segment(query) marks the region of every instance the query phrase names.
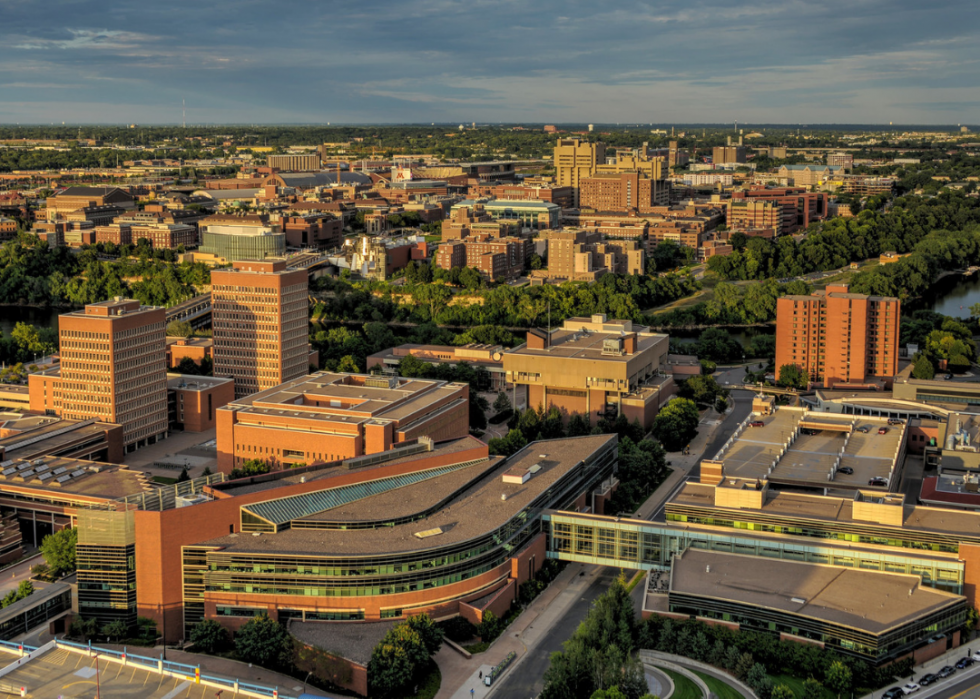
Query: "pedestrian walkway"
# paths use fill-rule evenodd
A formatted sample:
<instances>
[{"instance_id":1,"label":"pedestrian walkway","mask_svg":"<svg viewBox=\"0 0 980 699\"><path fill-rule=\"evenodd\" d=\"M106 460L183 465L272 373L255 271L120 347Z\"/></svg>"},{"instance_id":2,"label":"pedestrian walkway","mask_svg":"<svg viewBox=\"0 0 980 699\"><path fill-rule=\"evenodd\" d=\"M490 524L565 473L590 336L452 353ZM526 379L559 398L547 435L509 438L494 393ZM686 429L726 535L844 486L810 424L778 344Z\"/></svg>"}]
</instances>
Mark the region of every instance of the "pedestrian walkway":
<instances>
[{"instance_id":1,"label":"pedestrian walkway","mask_svg":"<svg viewBox=\"0 0 980 699\"><path fill-rule=\"evenodd\" d=\"M602 568L581 564L570 564L559 575L524 611L485 652L467 659L444 644L434 656L442 674L442 685L435 699L471 699L470 689L474 690L473 699L481 699L493 690L483 686L478 673L484 674L503 660L512 651L518 656L500 678L516 671L529 650L535 646L554 623L566 612L569 607L579 601L585 591L600 572Z\"/></svg>"}]
</instances>

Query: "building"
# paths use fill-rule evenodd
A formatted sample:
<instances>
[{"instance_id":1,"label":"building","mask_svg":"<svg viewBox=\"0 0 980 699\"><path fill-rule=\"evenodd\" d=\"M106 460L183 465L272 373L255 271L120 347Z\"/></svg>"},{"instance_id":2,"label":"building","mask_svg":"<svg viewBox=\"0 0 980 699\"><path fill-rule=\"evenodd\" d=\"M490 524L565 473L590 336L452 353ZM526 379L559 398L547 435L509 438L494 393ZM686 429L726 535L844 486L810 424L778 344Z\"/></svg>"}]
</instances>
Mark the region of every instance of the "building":
<instances>
[{"instance_id":1,"label":"building","mask_svg":"<svg viewBox=\"0 0 980 699\"><path fill-rule=\"evenodd\" d=\"M350 270L368 279L383 280L389 279L393 273L407 266L412 259L412 253L424 240L413 236L394 238L363 235L355 238L349 238L344 241L343 255Z\"/></svg>"},{"instance_id":2,"label":"building","mask_svg":"<svg viewBox=\"0 0 980 699\"><path fill-rule=\"evenodd\" d=\"M0 460L7 461L14 459L29 461L48 456L94 461L120 463L124 457L121 426L108 423L65 419L51 415L25 414L4 420L0 425Z\"/></svg>"},{"instance_id":3,"label":"building","mask_svg":"<svg viewBox=\"0 0 980 699\"><path fill-rule=\"evenodd\" d=\"M0 240L9 240L15 238L17 231L17 220L0 215Z\"/></svg>"},{"instance_id":4,"label":"building","mask_svg":"<svg viewBox=\"0 0 980 699\"><path fill-rule=\"evenodd\" d=\"M717 165L724 164L746 163L746 149L742 146L735 146L730 145L726 146L715 146L712 150L712 162Z\"/></svg>"},{"instance_id":5,"label":"building","mask_svg":"<svg viewBox=\"0 0 980 699\"><path fill-rule=\"evenodd\" d=\"M462 240L471 235L478 235L494 238L501 238L519 235L521 226L519 221L515 219L495 219L485 209L484 205L477 203L470 207L453 208L450 217L442 223L441 233L443 241Z\"/></svg>"},{"instance_id":6,"label":"building","mask_svg":"<svg viewBox=\"0 0 980 699\"><path fill-rule=\"evenodd\" d=\"M302 248L312 248L320 250L325 250L338 248L342 245L343 223L341 218L328 213L314 213L297 216L285 216L280 219L280 225L285 237L285 241L288 246Z\"/></svg>"},{"instance_id":7,"label":"building","mask_svg":"<svg viewBox=\"0 0 980 699\"><path fill-rule=\"evenodd\" d=\"M867 177L853 176L842 179L842 191L846 193L853 194L863 197L881 194L889 194L894 191L897 181L894 177Z\"/></svg>"},{"instance_id":8,"label":"building","mask_svg":"<svg viewBox=\"0 0 980 699\"><path fill-rule=\"evenodd\" d=\"M558 187L571 187L575 193L573 203L576 208L579 204L579 190L582 180L593 175L596 171L597 165L605 163L605 144L601 142L589 142L576 138L558 139L554 150L555 180Z\"/></svg>"},{"instance_id":9,"label":"building","mask_svg":"<svg viewBox=\"0 0 980 699\"><path fill-rule=\"evenodd\" d=\"M240 260L252 260L282 256L285 251L285 236L279 223L271 221L267 215L251 215L219 214L202 219L200 223L201 239L200 252L232 262Z\"/></svg>"},{"instance_id":10,"label":"building","mask_svg":"<svg viewBox=\"0 0 980 699\"><path fill-rule=\"evenodd\" d=\"M121 425L123 433L123 443L126 453L167 437L166 397L165 312L164 308L141 306L139 301L117 297L108 301L87 305L84 309L59 316L60 365L57 372L30 376L31 404L46 407L64 418L75 420L95 420Z\"/></svg>"},{"instance_id":11,"label":"building","mask_svg":"<svg viewBox=\"0 0 980 699\"><path fill-rule=\"evenodd\" d=\"M736 217L743 216L749 223L757 216L744 207L741 212L734 212L732 205L744 201L767 201L775 204L782 210L781 223L775 235L792 233L804 229L812 223L827 218L829 210L829 195L825 192L808 192L805 187L788 187L776 188L761 186L754 186L733 192L731 201L728 208ZM734 225L730 219L727 223L730 229L743 228L773 228L769 225ZM764 219L768 214L761 214L765 207L754 208Z\"/></svg>"},{"instance_id":12,"label":"building","mask_svg":"<svg viewBox=\"0 0 980 699\"><path fill-rule=\"evenodd\" d=\"M900 310L900 302L897 298L872 296L850 293L846 284L830 284L826 289L808 296L786 295L777 300L776 370L786 365L794 365L808 372L811 380L829 388L840 386L890 387L897 372Z\"/></svg>"},{"instance_id":13,"label":"building","mask_svg":"<svg viewBox=\"0 0 980 699\"><path fill-rule=\"evenodd\" d=\"M166 341L167 368L172 369L178 367L182 360L189 359L199 366L206 360L213 361L213 339L206 337L175 337L167 336Z\"/></svg>"},{"instance_id":14,"label":"building","mask_svg":"<svg viewBox=\"0 0 980 699\"><path fill-rule=\"evenodd\" d=\"M114 187L69 187L46 200L45 218L49 221L56 221L68 214L82 210L102 207L117 208L124 210L136 209L135 198L124 190Z\"/></svg>"},{"instance_id":15,"label":"building","mask_svg":"<svg viewBox=\"0 0 980 699\"><path fill-rule=\"evenodd\" d=\"M599 172L594 175L581 180L579 195L579 207L584 209L602 212L635 211L646 214L655 207L667 205L669 201L669 188L665 178L652 179L639 172L611 173Z\"/></svg>"},{"instance_id":16,"label":"building","mask_svg":"<svg viewBox=\"0 0 980 699\"><path fill-rule=\"evenodd\" d=\"M184 224L151 223L135 224L130 227L130 237L132 242L137 244L144 239L148 240L153 249L176 249L182 247L187 248L196 247L198 243L198 231L195 226Z\"/></svg>"},{"instance_id":17,"label":"building","mask_svg":"<svg viewBox=\"0 0 980 699\"><path fill-rule=\"evenodd\" d=\"M437 248L434 263L439 268L448 270L454 267L469 267L477 270L487 279L492 281L502 279L509 281L516 279L524 273L525 266L533 251L533 242L529 239L513 237L494 239L478 235L464 239L444 243Z\"/></svg>"},{"instance_id":18,"label":"building","mask_svg":"<svg viewBox=\"0 0 980 699\"><path fill-rule=\"evenodd\" d=\"M778 171L778 178L785 179L788 184L800 187L813 187L830 180L842 173L842 169L838 167L803 164L796 165L782 165Z\"/></svg>"},{"instance_id":19,"label":"building","mask_svg":"<svg viewBox=\"0 0 980 699\"><path fill-rule=\"evenodd\" d=\"M461 346L422 345L405 344L378 352L367 357L367 370L371 371L375 367L380 367L383 373L397 376L397 368L403 358L411 356L425 363L435 365L444 365L452 367L465 363L475 368L484 368L489 374L489 392L498 393L508 388L502 361L504 349L501 345L471 343Z\"/></svg>"},{"instance_id":20,"label":"building","mask_svg":"<svg viewBox=\"0 0 980 699\"><path fill-rule=\"evenodd\" d=\"M527 387L528 407L557 408L567 415L578 414L587 417L592 425L601 417L624 415L631 421L635 419L648 428L662 405L675 390L672 379L663 375L668 351L668 335L650 333L644 326L635 326L628 320L607 320L603 313L587 318L568 318L560 328L549 332L533 329L529 331L526 343L502 354L507 383Z\"/></svg>"},{"instance_id":21,"label":"building","mask_svg":"<svg viewBox=\"0 0 980 699\"><path fill-rule=\"evenodd\" d=\"M321 156L318 154L284 154L282 155L269 155L266 160L267 166L276 170L284 172L310 172L319 170L321 167Z\"/></svg>"},{"instance_id":22,"label":"building","mask_svg":"<svg viewBox=\"0 0 980 699\"><path fill-rule=\"evenodd\" d=\"M666 616L684 619L694 617L710 622L734 623L740 628L763 632L777 631L781 638L796 637L876 665L917 650L923 638L935 632L953 632L966 616L968 604L964 596L923 586L919 575L847 568L792 560L770 560L752 556L690 548L674 557L671 567L668 593L659 600Z\"/></svg>"},{"instance_id":23,"label":"building","mask_svg":"<svg viewBox=\"0 0 980 699\"><path fill-rule=\"evenodd\" d=\"M569 186L556 186L534 185L526 184L503 184L470 186L468 192L471 197L487 197L512 201L541 201L554 203L564 209L574 207L574 189Z\"/></svg>"},{"instance_id":24,"label":"building","mask_svg":"<svg viewBox=\"0 0 980 699\"><path fill-rule=\"evenodd\" d=\"M826 164L833 168L838 168L843 171L849 171L853 169L854 159L852 154L844 152L827 153Z\"/></svg>"},{"instance_id":25,"label":"building","mask_svg":"<svg viewBox=\"0 0 980 699\"><path fill-rule=\"evenodd\" d=\"M690 161L690 153L686 150L678 148L678 141L669 141L668 146L668 168L681 167L687 165Z\"/></svg>"},{"instance_id":26,"label":"building","mask_svg":"<svg viewBox=\"0 0 980 699\"><path fill-rule=\"evenodd\" d=\"M317 372L236 400L218 411L218 466L225 474L249 459L261 459L279 468L299 463L328 462L384 452L397 444L426 436L438 441L466 436L469 428L468 385L438 381Z\"/></svg>"},{"instance_id":27,"label":"building","mask_svg":"<svg viewBox=\"0 0 980 699\"><path fill-rule=\"evenodd\" d=\"M561 227L561 207L554 203L539 201L523 201L491 200L480 202L476 202L472 200L464 200L452 206L451 217L460 209L469 208L482 204L483 210L494 221L501 219L509 221L517 221L521 227L536 230L541 230Z\"/></svg>"},{"instance_id":28,"label":"building","mask_svg":"<svg viewBox=\"0 0 980 699\"><path fill-rule=\"evenodd\" d=\"M593 281L605 273L630 274L644 274L646 259L643 241L631 239L614 239L604 240L600 232L577 229L565 229L547 231L548 268L545 274L546 278L579 281Z\"/></svg>"},{"instance_id":29,"label":"building","mask_svg":"<svg viewBox=\"0 0 980 699\"><path fill-rule=\"evenodd\" d=\"M211 274L212 291L213 373L215 377L233 377L235 384L235 396L239 397L275 386L307 374L310 362L310 349L308 339L308 272L304 269L289 270L284 261L236 261L231 269L214 269Z\"/></svg>"},{"instance_id":30,"label":"building","mask_svg":"<svg viewBox=\"0 0 980 699\"><path fill-rule=\"evenodd\" d=\"M216 411L234 400L234 383L232 379L193 375L168 374L168 417L170 431L202 432L216 428Z\"/></svg>"},{"instance_id":31,"label":"building","mask_svg":"<svg viewBox=\"0 0 980 699\"><path fill-rule=\"evenodd\" d=\"M786 212L780 204L774 201L754 199L733 199L726 204L726 224L730 230L737 231L748 229L771 230L774 236L778 236L785 232L788 225L787 219L791 217L795 221L796 216L795 211Z\"/></svg>"}]
</instances>

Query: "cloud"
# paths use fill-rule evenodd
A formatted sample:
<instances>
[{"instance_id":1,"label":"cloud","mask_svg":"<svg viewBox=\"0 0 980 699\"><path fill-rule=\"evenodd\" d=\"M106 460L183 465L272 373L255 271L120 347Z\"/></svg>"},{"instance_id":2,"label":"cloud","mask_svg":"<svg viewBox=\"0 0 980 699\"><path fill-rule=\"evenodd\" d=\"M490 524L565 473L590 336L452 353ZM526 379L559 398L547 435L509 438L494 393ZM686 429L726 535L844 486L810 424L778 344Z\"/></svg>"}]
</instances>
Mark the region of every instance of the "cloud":
<instances>
[{"instance_id":1,"label":"cloud","mask_svg":"<svg viewBox=\"0 0 980 699\"><path fill-rule=\"evenodd\" d=\"M824 0L754 0L751 4L717 0L625 0L604 4L576 0L366 0L358 3L240 0L172 0L166 4L79 0L60 2L56 14L41 2L0 0L0 90L32 87L32 104L52 105L54 111L102 121L178 121L173 105L187 98L189 120L221 122L445 122L460 121L587 122L674 121L839 122L978 123L978 23L966 21L975 11L974 0ZM44 119L51 109L5 104L0 119L16 111L17 120ZM94 94L106 101L101 119Z\"/></svg>"}]
</instances>

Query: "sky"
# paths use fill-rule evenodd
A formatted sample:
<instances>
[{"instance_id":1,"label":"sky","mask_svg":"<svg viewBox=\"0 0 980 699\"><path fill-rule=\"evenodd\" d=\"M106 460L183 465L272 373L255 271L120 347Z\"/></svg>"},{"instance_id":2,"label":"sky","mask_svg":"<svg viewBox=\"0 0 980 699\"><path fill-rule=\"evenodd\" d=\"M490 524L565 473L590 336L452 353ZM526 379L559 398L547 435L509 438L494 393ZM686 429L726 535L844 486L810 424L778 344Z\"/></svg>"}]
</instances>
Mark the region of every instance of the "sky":
<instances>
[{"instance_id":1,"label":"sky","mask_svg":"<svg viewBox=\"0 0 980 699\"><path fill-rule=\"evenodd\" d=\"M649 0L253 0L99 0L0 0L0 123L181 123L181 100L186 101L186 123L363 123L494 122L517 123L761 123L980 124L980 4L974 0Z\"/></svg>"}]
</instances>

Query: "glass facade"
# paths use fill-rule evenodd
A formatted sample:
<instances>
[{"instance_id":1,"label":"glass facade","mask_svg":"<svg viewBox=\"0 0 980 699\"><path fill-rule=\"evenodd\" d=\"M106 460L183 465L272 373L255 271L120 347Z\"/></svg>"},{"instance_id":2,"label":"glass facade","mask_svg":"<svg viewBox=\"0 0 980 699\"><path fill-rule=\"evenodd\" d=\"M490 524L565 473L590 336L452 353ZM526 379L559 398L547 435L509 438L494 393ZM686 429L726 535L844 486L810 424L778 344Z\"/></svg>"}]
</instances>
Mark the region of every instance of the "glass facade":
<instances>
[{"instance_id":1,"label":"glass facade","mask_svg":"<svg viewBox=\"0 0 980 699\"><path fill-rule=\"evenodd\" d=\"M202 244L200 248L200 252L225 258L229 261L248 260L260 260L265 258L282 256L285 251L285 233L272 233L261 235L243 235L232 233L209 232L205 230L202 234Z\"/></svg>"}]
</instances>

